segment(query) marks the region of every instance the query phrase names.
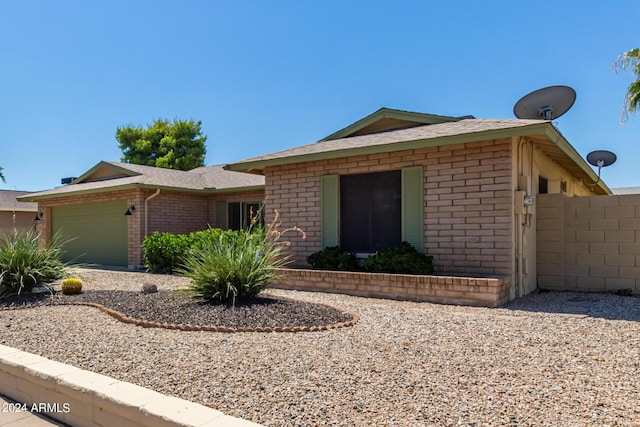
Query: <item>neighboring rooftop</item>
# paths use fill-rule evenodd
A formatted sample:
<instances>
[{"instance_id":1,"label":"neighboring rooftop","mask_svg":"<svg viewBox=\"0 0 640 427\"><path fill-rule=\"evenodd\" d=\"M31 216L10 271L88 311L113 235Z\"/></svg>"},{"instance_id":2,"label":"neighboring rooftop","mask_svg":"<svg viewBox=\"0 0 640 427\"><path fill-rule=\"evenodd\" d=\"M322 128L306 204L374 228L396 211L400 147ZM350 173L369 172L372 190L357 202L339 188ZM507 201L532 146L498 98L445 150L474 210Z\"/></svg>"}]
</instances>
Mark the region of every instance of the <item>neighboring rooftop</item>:
<instances>
[{"instance_id":1,"label":"neighboring rooftop","mask_svg":"<svg viewBox=\"0 0 640 427\"><path fill-rule=\"evenodd\" d=\"M619 195L636 194L640 194L640 187L621 187L619 188L613 188L611 189L614 195Z\"/></svg>"},{"instance_id":2,"label":"neighboring rooftop","mask_svg":"<svg viewBox=\"0 0 640 427\"><path fill-rule=\"evenodd\" d=\"M0 190L0 211L19 212L37 212L38 203L26 202L22 202L17 200L18 197L30 194L32 193L24 191L6 190Z\"/></svg>"},{"instance_id":3,"label":"neighboring rooftop","mask_svg":"<svg viewBox=\"0 0 640 427\"><path fill-rule=\"evenodd\" d=\"M20 199L35 201L41 199L53 197L60 197L72 194L79 194L121 190L133 188L164 189L170 190L209 193L234 190L244 190L264 187L264 177L240 172L227 171L220 165L197 168L189 171L183 171L126 163L102 161L76 179L70 185L35 193L27 194Z\"/></svg>"}]
</instances>

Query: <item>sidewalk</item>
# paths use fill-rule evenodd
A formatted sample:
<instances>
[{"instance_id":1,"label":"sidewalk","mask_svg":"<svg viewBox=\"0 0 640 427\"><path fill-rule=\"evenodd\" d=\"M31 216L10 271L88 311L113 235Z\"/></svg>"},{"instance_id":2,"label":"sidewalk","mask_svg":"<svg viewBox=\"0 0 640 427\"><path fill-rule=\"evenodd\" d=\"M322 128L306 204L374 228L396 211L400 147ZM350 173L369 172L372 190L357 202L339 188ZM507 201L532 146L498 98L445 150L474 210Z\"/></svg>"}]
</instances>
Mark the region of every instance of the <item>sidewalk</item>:
<instances>
[{"instance_id":1,"label":"sidewalk","mask_svg":"<svg viewBox=\"0 0 640 427\"><path fill-rule=\"evenodd\" d=\"M22 404L16 403L12 400L0 395L0 427L39 427L62 426L67 426L67 425L56 421L43 415L27 411L18 411Z\"/></svg>"}]
</instances>

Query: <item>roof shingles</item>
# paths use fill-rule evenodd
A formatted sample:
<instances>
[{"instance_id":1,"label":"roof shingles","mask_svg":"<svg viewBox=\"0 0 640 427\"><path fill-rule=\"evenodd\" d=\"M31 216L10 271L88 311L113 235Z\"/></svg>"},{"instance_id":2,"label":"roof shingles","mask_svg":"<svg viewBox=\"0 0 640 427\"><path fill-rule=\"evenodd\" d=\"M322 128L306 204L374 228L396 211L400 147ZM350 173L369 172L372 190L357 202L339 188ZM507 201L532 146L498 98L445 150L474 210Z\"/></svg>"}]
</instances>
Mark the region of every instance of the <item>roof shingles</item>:
<instances>
[{"instance_id":1,"label":"roof shingles","mask_svg":"<svg viewBox=\"0 0 640 427\"><path fill-rule=\"evenodd\" d=\"M71 184L66 186L27 195L22 199L36 200L51 197L57 197L79 193L95 192L126 189L127 188L158 188L173 189L180 191L211 192L217 190L245 189L249 187L259 187L264 186L264 177L256 175L224 170L221 165L196 168L190 171L184 171L115 162L101 162L92 169L103 167L122 170L131 172L131 176L122 175L108 179L84 182L82 178Z\"/></svg>"}]
</instances>

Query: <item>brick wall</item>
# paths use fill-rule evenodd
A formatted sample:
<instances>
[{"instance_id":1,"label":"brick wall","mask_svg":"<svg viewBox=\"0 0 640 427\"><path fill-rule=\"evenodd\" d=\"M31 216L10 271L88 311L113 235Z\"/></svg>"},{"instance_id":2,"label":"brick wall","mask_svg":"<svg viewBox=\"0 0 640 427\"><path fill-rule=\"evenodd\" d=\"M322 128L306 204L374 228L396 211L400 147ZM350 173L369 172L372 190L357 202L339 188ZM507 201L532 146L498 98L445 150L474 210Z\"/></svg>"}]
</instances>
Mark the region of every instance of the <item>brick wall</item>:
<instances>
[{"instance_id":1,"label":"brick wall","mask_svg":"<svg viewBox=\"0 0 640 427\"><path fill-rule=\"evenodd\" d=\"M295 269L282 269L277 272L282 275L281 279L272 282L273 287L288 289L320 291L370 297L388 298L424 302L424 301L445 304L496 307L505 303L509 300L510 288L510 277L494 278L480 278L404 275L376 273L348 272Z\"/></svg>"},{"instance_id":2,"label":"brick wall","mask_svg":"<svg viewBox=\"0 0 640 427\"><path fill-rule=\"evenodd\" d=\"M614 291L622 289L630 289L635 292L640 292L640 195L616 195L566 198L559 194L538 196L537 218L537 254L538 286L542 288L568 290L593 291Z\"/></svg>"},{"instance_id":3,"label":"brick wall","mask_svg":"<svg viewBox=\"0 0 640 427\"><path fill-rule=\"evenodd\" d=\"M162 190L159 195L148 201L148 235L156 231L163 232L183 234L208 228L209 221L208 196L183 193L171 192Z\"/></svg>"},{"instance_id":4,"label":"brick wall","mask_svg":"<svg viewBox=\"0 0 640 427\"><path fill-rule=\"evenodd\" d=\"M264 200L264 191L232 192L209 195L203 195L166 191L162 190L159 195L149 200L148 205L148 235L155 231L177 233L185 233L201 230L215 224L215 200L240 201ZM126 200L127 206L136 206L133 215L127 217L128 248L128 265L133 266L139 266L143 265L141 246L145 236L145 199L154 194L156 190L146 189L133 189L122 191L114 191L55 198L39 202L39 212L45 212L44 216L37 226L48 241L51 237L51 208L56 206L78 204L93 203L117 200ZM36 217L33 213L30 218Z\"/></svg>"},{"instance_id":5,"label":"brick wall","mask_svg":"<svg viewBox=\"0 0 640 427\"><path fill-rule=\"evenodd\" d=\"M330 174L352 174L385 171L420 165L424 167L425 204L424 219L424 244L426 253L434 256L434 266L436 274L510 275L512 268L512 152L511 139L497 140L350 157L269 167L265 170L266 184L267 221L273 220L273 208L279 209L284 228L296 225L304 229L307 234L306 240L295 234L290 235L292 256L296 266L307 266L306 259L308 255L321 249L320 208L320 176Z\"/></svg>"}]
</instances>

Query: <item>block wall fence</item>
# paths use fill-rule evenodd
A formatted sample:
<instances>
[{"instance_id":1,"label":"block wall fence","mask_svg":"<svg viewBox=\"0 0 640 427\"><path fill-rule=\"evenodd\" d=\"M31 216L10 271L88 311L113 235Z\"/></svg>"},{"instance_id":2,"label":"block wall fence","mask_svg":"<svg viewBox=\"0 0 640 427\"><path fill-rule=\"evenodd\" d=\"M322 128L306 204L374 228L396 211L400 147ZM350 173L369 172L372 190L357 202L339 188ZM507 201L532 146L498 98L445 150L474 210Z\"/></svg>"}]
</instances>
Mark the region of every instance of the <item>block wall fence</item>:
<instances>
[{"instance_id":1,"label":"block wall fence","mask_svg":"<svg viewBox=\"0 0 640 427\"><path fill-rule=\"evenodd\" d=\"M512 225L513 221L512 148L511 138L496 140L416 149L268 167L265 171L266 187L267 223L273 219L273 208L278 209L283 229L294 226L301 227L307 234L306 241L296 234L288 234L295 267L308 267L306 260L309 255L321 249L321 215L320 176L332 174L344 175L388 171L414 166L424 166L424 253L434 256L434 273L441 275L498 275L511 276L513 261Z\"/></svg>"},{"instance_id":2,"label":"block wall fence","mask_svg":"<svg viewBox=\"0 0 640 427\"><path fill-rule=\"evenodd\" d=\"M537 204L537 257L538 287L549 289L585 291L607 291L630 290L635 293L640 293L640 194L581 197L565 197L559 194L538 195Z\"/></svg>"}]
</instances>

